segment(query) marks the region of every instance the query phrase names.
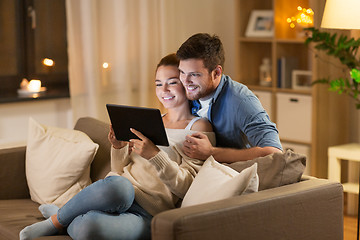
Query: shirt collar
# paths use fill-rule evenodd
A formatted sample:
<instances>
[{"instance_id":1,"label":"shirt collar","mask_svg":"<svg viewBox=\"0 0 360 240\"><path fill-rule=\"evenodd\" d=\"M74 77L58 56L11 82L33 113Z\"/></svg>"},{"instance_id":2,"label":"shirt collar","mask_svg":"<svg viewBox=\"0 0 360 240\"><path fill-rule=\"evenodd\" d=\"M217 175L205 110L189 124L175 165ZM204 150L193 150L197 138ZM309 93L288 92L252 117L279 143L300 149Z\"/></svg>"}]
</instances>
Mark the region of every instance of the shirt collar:
<instances>
[{"instance_id":1,"label":"shirt collar","mask_svg":"<svg viewBox=\"0 0 360 240\"><path fill-rule=\"evenodd\" d=\"M220 81L220 82L218 86L215 90L215 92L213 96L213 102L215 102L219 96L224 86L227 81L227 76L224 74L223 73Z\"/></svg>"},{"instance_id":2,"label":"shirt collar","mask_svg":"<svg viewBox=\"0 0 360 240\"><path fill-rule=\"evenodd\" d=\"M215 102L223 88L225 84L228 80L226 79L229 77L223 74L222 76L219 84L215 90L214 94L213 92L212 101L211 100L210 105ZM191 110L193 115L198 116L197 113L197 111L201 108L201 104L200 104L199 100L193 100L191 104Z\"/></svg>"}]
</instances>

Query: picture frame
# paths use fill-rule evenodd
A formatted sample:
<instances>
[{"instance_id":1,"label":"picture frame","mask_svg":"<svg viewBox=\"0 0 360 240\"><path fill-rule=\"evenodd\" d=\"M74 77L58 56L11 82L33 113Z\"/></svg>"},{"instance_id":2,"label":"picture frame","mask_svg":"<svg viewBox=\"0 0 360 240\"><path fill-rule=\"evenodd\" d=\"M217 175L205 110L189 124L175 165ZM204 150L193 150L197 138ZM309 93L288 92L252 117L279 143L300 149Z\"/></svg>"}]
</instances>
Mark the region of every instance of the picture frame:
<instances>
[{"instance_id":1,"label":"picture frame","mask_svg":"<svg viewBox=\"0 0 360 240\"><path fill-rule=\"evenodd\" d=\"M246 30L245 36L248 37L273 37L274 33L274 26L273 11L271 10L253 10L251 13L248 24Z\"/></svg>"},{"instance_id":2,"label":"picture frame","mask_svg":"<svg viewBox=\"0 0 360 240\"><path fill-rule=\"evenodd\" d=\"M293 70L292 73L292 88L298 90L311 90L312 76L312 71L306 70Z\"/></svg>"}]
</instances>

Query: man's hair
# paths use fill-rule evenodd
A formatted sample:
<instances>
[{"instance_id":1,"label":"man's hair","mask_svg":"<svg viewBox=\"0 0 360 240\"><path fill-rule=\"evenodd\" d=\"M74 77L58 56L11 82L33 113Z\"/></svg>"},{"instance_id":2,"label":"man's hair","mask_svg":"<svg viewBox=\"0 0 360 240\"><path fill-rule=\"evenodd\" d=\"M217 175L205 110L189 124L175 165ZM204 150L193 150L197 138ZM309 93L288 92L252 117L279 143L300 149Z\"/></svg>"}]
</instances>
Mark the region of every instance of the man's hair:
<instances>
[{"instance_id":1,"label":"man's hair","mask_svg":"<svg viewBox=\"0 0 360 240\"><path fill-rule=\"evenodd\" d=\"M212 36L206 33L199 33L192 36L183 43L178 50L176 54L180 60L184 60L194 58L203 60L205 68L210 72L215 69L218 64L224 68L225 55L222 43L218 36L214 35Z\"/></svg>"},{"instance_id":2,"label":"man's hair","mask_svg":"<svg viewBox=\"0 0 360 240\"><path fill-rule=\"evenodd\" d=\"M161 66L173 66L177 68L178 68L179 64L179 60L176 55L175 53L170 53L172 54L169 54L161 59L159 63L157 65L156 70Z\"/></svg>"}]
</instances>

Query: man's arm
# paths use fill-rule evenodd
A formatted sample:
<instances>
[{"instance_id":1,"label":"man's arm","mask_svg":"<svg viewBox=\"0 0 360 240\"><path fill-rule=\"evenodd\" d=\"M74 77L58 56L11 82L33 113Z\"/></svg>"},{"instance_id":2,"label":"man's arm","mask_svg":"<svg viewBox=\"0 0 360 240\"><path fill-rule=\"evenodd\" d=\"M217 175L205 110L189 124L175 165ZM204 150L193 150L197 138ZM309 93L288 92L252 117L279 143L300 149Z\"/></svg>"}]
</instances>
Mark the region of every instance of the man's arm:
<instances>
[{"instance_id":1,"label":"man's arm","mask_svg":"<svg viewBox=\"0 0 360 240\"><path fill-rule=\"evenodd\" d=\"M205 134L198 132L191 135L188 135L185 140L183 146L183 152L188 156L196 159L205 160L212 155L218 162L225 163L233 163L233 162L250 160L258 157L262 157L276 152L283 152L279 149L274 147L254 147L247 149L239 149L229 148L213 147Z\"/></svg>"},{"instance_id":2,"label":"man's arm","mask_svg":"<svg viewBox=\"0 0 360 240\"><path fill-rule=\"evenodd\" d=\"M241 149L225 148L213 147L212 152L213 157L219 162L224 163L231 163L239 161L244 161L253 159L258 157L262 157L276 152L283 152L279 149L274 147L254 147L247 149Z\"/></svg>"}]
</instances>

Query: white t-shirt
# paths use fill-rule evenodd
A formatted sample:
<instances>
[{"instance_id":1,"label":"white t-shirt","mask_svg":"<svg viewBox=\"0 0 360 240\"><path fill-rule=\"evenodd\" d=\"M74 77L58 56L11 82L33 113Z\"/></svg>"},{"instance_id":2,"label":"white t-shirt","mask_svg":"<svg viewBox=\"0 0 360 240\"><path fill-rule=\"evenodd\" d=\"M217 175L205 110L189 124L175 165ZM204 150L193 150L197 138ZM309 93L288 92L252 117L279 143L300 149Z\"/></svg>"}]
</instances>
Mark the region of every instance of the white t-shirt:
<instances>
[{"instance_id":1,"label":"white t-shirt","mask_svg":"<svg viewBox=\"0 0 360 240\"><path fill-rule=\"evenodd\" d=\"M208 111L211 100L212 101L214 93L209 96L205 98L201 99L199 99L200 105L201 103L201 108L197 113L199 116L204 118L208 119Z\"/></svg>"}]
</instances>

